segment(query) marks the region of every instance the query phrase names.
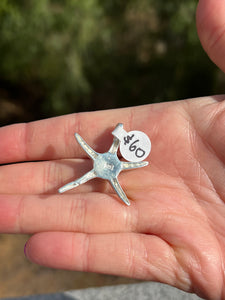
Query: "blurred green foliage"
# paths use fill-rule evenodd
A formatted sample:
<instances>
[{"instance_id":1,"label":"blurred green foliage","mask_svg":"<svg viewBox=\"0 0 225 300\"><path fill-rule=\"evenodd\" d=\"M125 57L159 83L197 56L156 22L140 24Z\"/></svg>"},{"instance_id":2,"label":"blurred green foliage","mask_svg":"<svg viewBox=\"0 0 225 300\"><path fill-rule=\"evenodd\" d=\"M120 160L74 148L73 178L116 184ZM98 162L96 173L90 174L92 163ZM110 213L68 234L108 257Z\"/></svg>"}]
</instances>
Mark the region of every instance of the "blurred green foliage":
<instances>
[{"instance_id":1,"label":"blurred green foliage","mask_svg":"<svg viewBox=\"0 0 225 300\"><path fill-rule=\"evenodd\" d=\"M29 118L39 118L76 111L100 109L142 104L152 102L165 101L210 94L215 91L217 84L217 70L204 53L197 36L195 25L196 0L173 0L169 1L161 0L88 0L0 0L0 91L6 91L9 98L29 112Z\"/></svg>"}]
</instances>

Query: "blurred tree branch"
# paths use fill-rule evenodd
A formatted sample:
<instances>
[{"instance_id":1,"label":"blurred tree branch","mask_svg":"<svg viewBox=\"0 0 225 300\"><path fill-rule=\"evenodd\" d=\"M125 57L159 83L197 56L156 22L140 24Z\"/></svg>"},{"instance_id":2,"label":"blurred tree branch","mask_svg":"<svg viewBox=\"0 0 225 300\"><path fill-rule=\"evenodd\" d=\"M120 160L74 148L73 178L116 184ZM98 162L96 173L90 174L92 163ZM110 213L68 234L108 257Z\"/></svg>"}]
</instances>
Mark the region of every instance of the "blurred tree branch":
<instances>
[{"instance_id":1,"label":"blurred tree branch","mask_svg":"<svg viewBox=\"0 0 225 300\"><path fill-rule=\"evenodd\" d=\"M6 91L20 109L24 107L28 112L27 119L38 118L80 110L97 109L140 104L159 101L171 100L213 93L217 86L217 70L205 55L200 45L195 28L195 16L196 0L157 1L149 0L87 0L83 1L75 0L28 0L1 0L0 5L0 88ZM0 102L3 97L0 90Z\"/></svg>"}]
</instances>

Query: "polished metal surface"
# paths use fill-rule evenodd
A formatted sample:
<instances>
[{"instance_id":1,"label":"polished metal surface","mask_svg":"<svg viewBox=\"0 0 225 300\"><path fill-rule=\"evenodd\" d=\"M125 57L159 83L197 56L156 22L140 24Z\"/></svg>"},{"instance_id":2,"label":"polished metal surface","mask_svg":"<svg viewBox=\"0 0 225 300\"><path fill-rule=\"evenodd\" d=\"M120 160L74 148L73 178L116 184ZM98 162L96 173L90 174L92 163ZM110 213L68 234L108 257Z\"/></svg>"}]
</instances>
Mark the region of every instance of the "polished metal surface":
<instances>
[{"instance_id":1,"label":"polished metal surface","mask_svg":"<svg viewBox=\"0 0 225 300\"><path fill-rule=\"evenodd\" d=\"M93 161L93 169L78 179L65 185L59 189L59 193L62 193L72 189L96 177L104 179L109 181L117 194L120 198L126 205L130 205L130 202L121 187L119 183L117 178L120 172L124 170L139 168L149 165L147 161L139 162L126 162L120 161L117 155L117 151L120 143L119 139L115 137L111 146L108 152L104 153L98 153L93 150L83 139L80 135L76 133L75 136L78 142L87 154ZM121 127L121 124L116 125Z\"/></svg>"}]
</instances>

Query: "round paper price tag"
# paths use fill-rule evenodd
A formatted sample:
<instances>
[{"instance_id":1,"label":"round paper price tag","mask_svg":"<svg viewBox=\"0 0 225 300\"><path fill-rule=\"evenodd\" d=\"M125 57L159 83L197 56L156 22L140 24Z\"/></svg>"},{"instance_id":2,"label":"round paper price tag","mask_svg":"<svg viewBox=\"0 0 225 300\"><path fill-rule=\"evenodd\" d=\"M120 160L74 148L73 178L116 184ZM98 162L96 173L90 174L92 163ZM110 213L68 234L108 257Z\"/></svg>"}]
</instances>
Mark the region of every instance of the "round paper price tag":
<instances>
[{"instance_id":1,"label":"round paper price tag","mask_svg":"<svg viewBox=\"0 0 225 300\"><path fill-rule=\"evenodd\" d=\"M144 133L140 131L131 131L122 137L120 144L120 150L121 154L127 161L134 162L138 162L142 161L147 158L150 153L151 149L151 142L148 136Z\"/></svg>"}]
</instances>

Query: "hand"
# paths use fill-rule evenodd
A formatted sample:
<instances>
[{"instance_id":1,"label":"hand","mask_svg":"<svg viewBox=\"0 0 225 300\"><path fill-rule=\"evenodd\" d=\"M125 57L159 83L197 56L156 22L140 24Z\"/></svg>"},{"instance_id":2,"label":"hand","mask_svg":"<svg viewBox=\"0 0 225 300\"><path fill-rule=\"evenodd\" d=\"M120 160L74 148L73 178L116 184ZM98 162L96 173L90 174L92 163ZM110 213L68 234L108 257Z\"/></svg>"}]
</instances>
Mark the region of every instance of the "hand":
<instances>
[{"instance_id":1,"label":"hand","mask_svg":"<svg viewBox=\"0 0 225 300\"><path fill-rule=\"evenodd\" d=\"M51 267L107 273L163 282L208 298L216 299L224 297L225 291L224 283L225 193L224 177L225 150L225 101L223 96L218 96L185 101L158 104L125 109L70 115L32 123L8 126L0 129L0 163L5 164L0 167L0 232L33 233L26 246L26 253L29 259L37 263ZM91 163L74 138L74 132L78 132L95 151L102 152L107 151L112 141L111 131L118 122L123 122L126 130L141 130L148 134L152 142L152 151L149 157L150 166L140 169L124 172L119 175L119 180L131 203L130 208L124 205L105 181L95 179L63 195L57 194L57 189L64 184L81 176L91 168ZM207 4L212 5L212 0L204 0L206 12ZM216 0L221 5L225 6L222 0ZM220 44L222 39L217 39Z\"/></svg>"},{"instance_id":2,"label":"hand","mask_svg":"<svg viewBox=\"0 0 225 300\"><path fill-rule=\"evenodd\" d=\"M72 115L40 121L28 124L13 125L0 129L0 143L1 163L28 162L0 166L0 232L25 233L33 234L27 244L26 251L28 258L37 263L51 267L108 273L164 282L188 291L198 292L209 297L223 292L225 248L224 242L225 234L225 187L224 183L225 173L225 142L224 138L225 126L225 102L222 96L124 109ZM125 130L141 130L147 133L152 141L152 151L149 158L149 167L123 172L118 177L131 203L130 207L125 206L105 181L95 179L63 195L57 194L57 189L65 183L79 177L91 168L91 163L74 138L74 132L79 132L96 151L105 152L112 142L112 126L123 120Z\"/></svg>"}]
</instances>

